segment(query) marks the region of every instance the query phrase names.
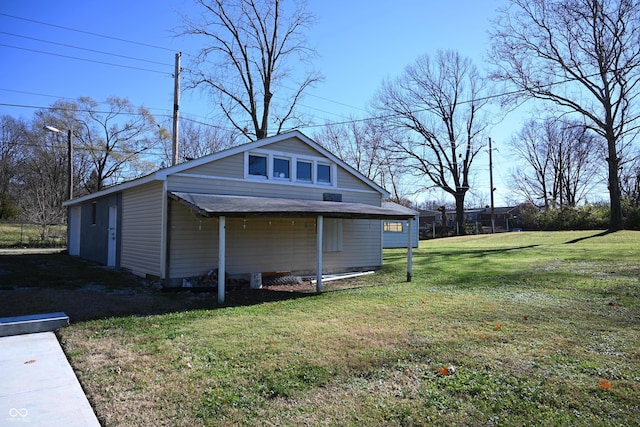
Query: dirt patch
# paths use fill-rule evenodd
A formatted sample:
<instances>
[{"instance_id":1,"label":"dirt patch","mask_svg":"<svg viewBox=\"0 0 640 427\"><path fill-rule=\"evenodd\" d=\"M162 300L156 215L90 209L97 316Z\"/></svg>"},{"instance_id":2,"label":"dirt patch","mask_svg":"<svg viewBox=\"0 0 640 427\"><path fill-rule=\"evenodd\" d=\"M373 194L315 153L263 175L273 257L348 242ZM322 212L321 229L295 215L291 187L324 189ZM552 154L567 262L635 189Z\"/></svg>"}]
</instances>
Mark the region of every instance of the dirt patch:
<instances>
[{"instance_id":1,"label":"dirt patch","mask_svg":"<svg viewBox=\"0 0 640 427\"><path fill-rule=\"evenodd\" d=\"M165 290L156 282L146 281L129 273L108 268L60 253L42 253L9 255L2 253L0 257L0 270L2 277L0 288L0 317L56 312L65 312L73 322L134 315L146 315L202 309L213 309L221 307L217 301L217 288ZM315 285L308 280L290 280L293 276L288 276L260 289L249 289L248 283L241 285L228 283L224 306L252 305L266 302L313 296L317 293ZM359 278L331 282L322 288L327 291L360 286Z\"/></svg>"},{"instance_id":2,"label":"dirt patch","mask_svg":"<svg viewBox=\"0 0 640 427\"><path fill-rule=\"evenodd\" d=\"M128 291L121 289L110 291L101 285L89 284L77 289L50 289L34 287L0 290L0 317L4 317L61 311L66 313L73 322L134 315L143 315L162 314L172 312L219 308L217 301L217 292L164 292L158 289L145 292ZM270 301L289 299L312 295L314 290L311 286L297 285L299 286L281 286L252 290L236 290L226 294L225 306L250 305Z\"/></svg>"},{"instance_id":3,"label":"dirt patch","mask_svg":"<svg viewBox=\"0 0 640 427\"><path fill-rule=\"evenodd\" d=\"M159 283L143 280L126 272L110 269L60 253L8 254L3 252L0 258L0 269L2 276L0 283L0 317L4 317L63 311L69 316L71 322L135 315L147 315L201 309L219 308L216 288L211 288L206 292L195 292L189 291L169 292L163 291ZM276 286L254 290L243 287L229 287L225 297L225 306L257 304L264 302L312 295L315 289L309 282L301 284Z\"/></svg>"}]
</instances>

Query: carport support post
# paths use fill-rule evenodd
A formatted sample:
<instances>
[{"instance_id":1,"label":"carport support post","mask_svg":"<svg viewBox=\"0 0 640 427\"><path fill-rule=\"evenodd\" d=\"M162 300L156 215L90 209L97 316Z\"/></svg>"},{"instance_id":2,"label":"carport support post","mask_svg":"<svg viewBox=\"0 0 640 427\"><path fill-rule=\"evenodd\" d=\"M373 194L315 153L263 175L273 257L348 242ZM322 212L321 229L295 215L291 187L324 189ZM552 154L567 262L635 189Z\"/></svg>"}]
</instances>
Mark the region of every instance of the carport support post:
<instances>
[{"instance_id":1,"label":"carport support post","mask_svg":"<svg viewBox=\"0 0 640 427\"><path fill-rule=\"evenodd\" d=\"M408 224L407 228L408 234L408 244L407 249L408 247L407 262L407 282L412 282L412 225L413 219L408 219L407 224Z\"/></svg>"},{"instance_id":2,"label":"carport support post","mask_svg":"<svg viewBox=\"0 0 640 427\"><path fill-rule=\"evenodd\" d=\"M219 216L219 227L218 270L218 304L224 304L225 296L225 278L226 274L225 267L226 238L226 216Z\"/></svg>"},{"instance_id":3,"label":"carport support post","mask_svg":"<svg viewBox=\"0 0 640 427\"><path fill-rule=\"evenodd\" d=\"M323 263L322 259L323 241L323 216L319 215L317 218L317 224L316 228L317 234L317 267L316 290L318 293L322 292L322 267Z\"/></svg>"}]
</instances>

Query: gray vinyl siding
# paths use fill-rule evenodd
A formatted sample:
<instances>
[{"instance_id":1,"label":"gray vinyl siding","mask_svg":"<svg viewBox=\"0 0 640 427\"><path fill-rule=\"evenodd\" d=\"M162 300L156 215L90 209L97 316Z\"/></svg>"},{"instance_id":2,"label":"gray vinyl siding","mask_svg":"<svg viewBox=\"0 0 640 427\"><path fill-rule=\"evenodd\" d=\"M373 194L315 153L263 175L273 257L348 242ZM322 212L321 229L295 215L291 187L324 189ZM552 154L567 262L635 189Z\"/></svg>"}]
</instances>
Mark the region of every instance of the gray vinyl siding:
<instances>
[{"instance_id":1,"label":"gray vinyl siding","mask_svg":"<svg viewBox=\"0 0 640 427\"><path fill-rule=\"evenodd\" d=\"M162 216L164 196L162 182L155 182L123 191L122 210L122 223L121 266L140 276L148 275L161 277Z\"/></svg>"},{"instance_id":2,"label":"gray vinyl siding","mask_svg":"<svg viewBox=\"0 0 640 427\"><path fill-rule=\"evenodd\" d=\"M219 223L217 218L207 218L196 216L189 208L175 201L171 201L170 212L170 223L168 277L172 279L203 275L213 268L217 268L218 256L218 229Z\"/></svg>"},{"instance_id":3,"label":"gray vinyl siding","mask_svg":"<svg viewBox=\"0 0 640 427\"><path fill-rule=\"evenodd\" d=\"M284 271L296 274L314 274L317 264L316 241L316 218L226 218L226 272L231 275ZM210 269L218 267L218 218L213 218L200 220L185 207L172 202L171 228L170 275L172 279L184 278L206 274ZM338 252L323 252L324 273L339 272L362 268L375 268L381 266L380 229L380 221L362 220L343 220L343 250Z\"/></svg>"},{"instance_id":4,"label":"gray vinyl siding","mask_svg":"<svg viewBox=\"0 0 640 427\"><path fill-rule=\"evenodd\" d=\"M249 218L245 220L240 218L227 218L227 236L226 269L231 274L262 272L285 271L298 272L314 269L316 257L316 235L315 218L275 218L271 219L263 218Z\"/></svg>"},{"instance_id":5,"label":"gray vinyl siding","mask_svg":"<svg viewBox=\"0 0 640 427\"><path fill-rule=\"evenodd\" d=\"M338 167L337 173L338 183L339 188L360 190L363 191L374 191L371 187L357 177L341 167Z\"/></svg>"},{"instance_id":6,"label":"gray vinyl siding","mask_svg":"<svg viewBox=\"0 0 640 427\"><path fill-rule=\"evenodd\" d=\"M408 233L407 220L393 220L387 222L401 222L403 225L403 232L393 232L383 231L383 242L384 248L407 248L408 237L407 234ZM412 238L412 247L417 248L419 243L419 232L418 228L419 226L417 218L413 218L411 226Z\"/></svg>"},{"instance_id":7,"label":"gray vinyl siding","mask_svg":"<svg viewBox=\"0 0 640 427\"><path fill-rule=\"evenodd\" d=\"M197 175L216 176L229 178L242 179L244 178L244 153L240 153L227 157L186 170L182 173Z\"/></svg>"},{"instance_id":8,"label":"gray vinyl siding","mask_svg":"<svg viewBox=\"0 0 640 427\"><path fill-rule=\"evenodd\" d=\"M381 194L373 191L353 191L348 189L317 185L302 185L277 183L255 180L229 180L213 178L192 177L182 175L168 177L168 190L177 191L212 194L253 196L258 197L272 197L314 200L323 200L323 193L341 193L343 202L362 203L381 206Z\"/></svg>"},{"instance_id":9,"label":"gray vinyl siding","mask_svg":"<svg viewBox=\"0 0 640 427\"><path fill-rule=\"evenodd\" d=\"M244 153L239 153L231 156L216 160L209 163L185 170L180 175L191 175L195 178L205 176L227 178L237 180L244 180ZM298 156L317 158L324 157L321 153L297 139L294 138L260 147L261 151L270 151ZM320 198L322 192L338 192L342 189L347 189L378 193L372 187L350 172L338 165L337 170L337 186L316 186L325 190L320 191ZM216 184L203 183L203 191L219 194L241 194L236 192L223 193L218 191L219 187L233 186L229 181ZM258 181L249 179L250 186L263 184ZM277 184L268 182L268 191L272 191ZM293 183L289 185L307 188L304 183ZM246 195L246 187L239 190ZM196 191L182 188L178 191ZM271 197L279 197L274 195Z\"/></svg>"},{"instance_id":10,"label":"gray vinyl siding","mask_svg":"<svg viewBox=\"0 0 640 427\"><path fill-rule=\"evenodd\" d=\"M311 147L295 138L271 144L261 147L262 149L276 151L280 152L289 153L301 156L318 157L324 157L322 154Z\"/></svg>"},{"instance_id":11,"label":"gray vinyl siding","mask_svg":"<svg viewBox=\"0 0 640 427\"><path fill-rule=\"evenodd\" d=\"M327 273L340 272L365 268L378 268L382 265L381 230L381 221L377 220L361 220L345 219L343 226L344 233L343 240L343 250L340 252L325 252L323 255L323 273Z\"/></svg>"}]
</instances>

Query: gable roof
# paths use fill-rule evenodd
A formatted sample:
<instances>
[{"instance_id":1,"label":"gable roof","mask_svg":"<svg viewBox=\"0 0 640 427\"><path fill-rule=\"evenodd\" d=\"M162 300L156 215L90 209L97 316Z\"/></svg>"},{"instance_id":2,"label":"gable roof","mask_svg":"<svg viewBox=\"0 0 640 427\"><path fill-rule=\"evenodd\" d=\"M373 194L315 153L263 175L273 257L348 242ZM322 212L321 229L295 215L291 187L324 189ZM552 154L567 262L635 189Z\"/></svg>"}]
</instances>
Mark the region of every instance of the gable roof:
<instances>
[{"instance_id":1,"label":"gable roof","mask_svg":"<svg viewBox=\"0 0 640 427\"><path fill-rule=\"evenodd\" d=\"M383 188L340 159L298 130L288 132L243 144L169 167L157 171L143 177L119 184L113 186L97 192L64 202L63 206L73 205L155 181L165 181L169 175L180 173L186 170L247 151L261 148L265 146L293 138L297 138L367 184L385 197L389 197L389 193Z\"/></svg>"}]
</instances>

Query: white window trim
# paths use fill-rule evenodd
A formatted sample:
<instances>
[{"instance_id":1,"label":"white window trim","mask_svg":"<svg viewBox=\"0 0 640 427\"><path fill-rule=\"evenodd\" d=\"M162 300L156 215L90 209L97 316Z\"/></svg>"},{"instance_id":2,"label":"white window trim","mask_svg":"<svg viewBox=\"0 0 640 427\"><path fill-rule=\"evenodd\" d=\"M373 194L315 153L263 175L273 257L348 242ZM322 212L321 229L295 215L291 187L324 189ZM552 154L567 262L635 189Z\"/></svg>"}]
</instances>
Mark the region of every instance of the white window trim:
<instances>
[{"instance_id":1,"label":"white window trim","mask_svg":"<svg viewBox=\"0 0 640 427\"><path fill-rule=\"evenodd\" d=\"M258 181L271 180L280 183L286 183L284 182L303 184L324 187L337 187L337 164L325 158L320 158L289 153L258 149L244 152L244 176L245 180L254 180ZM264 156L267 160L267 176L253 175L249 175L249 156ZM290 167L289 178L282 178L273 176L273 164L274 158L287 159ZM302 161L311 163L311 181L303 180L297 180L297 161ZM326 165L330 167L330 176L331 182L327 183L322 182L318 182L317 171L318 165Z\"/></svg>"},{"instance_id":2,"label":"white window trim","mask_svg":"<svg viewBox=\"0 0 640 427\"><path fill-rule=\"evenodd\" d=\"M270 157L269 155L270 171L272 175L274 171L275 160L278 159L283 160L287 160L289 163L289 177L287 178L285 177L273 176L273 180L274 179L282 181L291 181L293 180L292 171L292 158L289 156L271 155Z\"/></svg>"},{"instance_id":3,"label":"white window trim","mask_svg":"<svg viewBox=\"0 0 640 427\"><path fill-rule=\"evenodd\" d=\"M244 159L244 173L245 179L258 180L264 180L268 179L269 175L269 157L265 153L253 152L245 152ZM257 156L266 157L266 162L267 174L266 176L260 175L253 175L249 173L249 160L250 156Z\"/></svg>"}]
</instances>

